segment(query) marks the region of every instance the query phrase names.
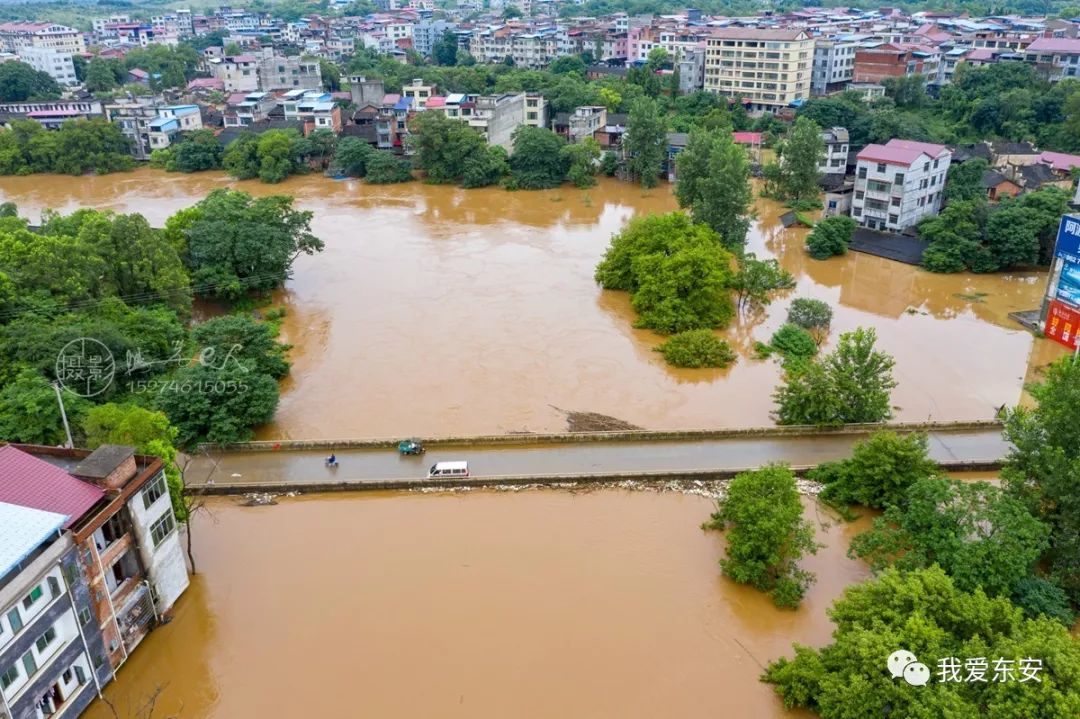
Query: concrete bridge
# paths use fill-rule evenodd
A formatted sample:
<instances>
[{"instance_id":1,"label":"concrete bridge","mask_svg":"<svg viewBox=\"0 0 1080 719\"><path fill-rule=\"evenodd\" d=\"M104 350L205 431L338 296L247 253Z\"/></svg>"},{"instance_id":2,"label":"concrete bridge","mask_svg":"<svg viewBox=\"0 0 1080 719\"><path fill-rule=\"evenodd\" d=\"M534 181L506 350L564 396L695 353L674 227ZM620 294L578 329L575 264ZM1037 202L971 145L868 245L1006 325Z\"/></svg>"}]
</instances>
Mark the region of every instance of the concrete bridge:
<instances>
[{"instance_id":1,"label":"concrete bridge","mask_svg":"<svg viewBox=\"0 0 1080 719\"><path fill-rule=\"evenodd\" d=\"M467 486L577 482L662 481L677 479L721 479L772 462L785 462L801 472L822 462L849 457L854 445L882 427L904 432L921 431L928 433L930 456L948 471L997 470L1010 450L997 421L901 424L864 426L852 425L841 428L778 427L735 430L650 431L472 437L423 438L427 453L418 457L399 457L395 449L398 439L285 441L248 443L220 448L207 447L190 465L185 476L193 493L232 494L251 492L366 490L415 488L428 485ZM469 480L437 481L424 479L428 468L437 461L468 460L470 467ZM326 467L323 458L333 450L340 465L335 469Z\"/></svg>"}]
</instances>

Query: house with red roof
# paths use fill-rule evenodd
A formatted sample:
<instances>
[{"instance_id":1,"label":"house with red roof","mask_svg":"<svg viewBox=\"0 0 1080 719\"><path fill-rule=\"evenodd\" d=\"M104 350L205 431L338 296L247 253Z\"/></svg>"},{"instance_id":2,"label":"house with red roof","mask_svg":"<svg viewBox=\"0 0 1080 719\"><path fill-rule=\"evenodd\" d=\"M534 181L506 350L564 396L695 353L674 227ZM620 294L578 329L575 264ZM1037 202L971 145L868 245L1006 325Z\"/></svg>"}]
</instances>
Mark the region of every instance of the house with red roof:
<instances>
[{"instance_id":1,"label":"house with red roof","mask_svg":"<svg viewBox=\"0 0 1080 719\"><path fill-rule=\"evenodd\" d=\"M907 140L893 139L884 145L876 144L867 145L857 155L856 176L851 215L861 226L876 230L899 232L940 211L946 175L951 162L952 152L944 145Z\"/></svg>"},{"instance_id":2,"label":"house with red roof","mask_svg":"<svg viewBox=\"0 0 1080 719\"><path fill-rule=\"evenodd\" d=\"M114 672L188 586L188 573L163 464L159 458L135 454L132 447L105 444L92 451L29 445L0 445L0 502L57 516L58 529L74 547L74 567L89 592L89 605L83 624L92 623L102 642L103 649L93 663L95 670L104 662Z\"/></svg>"},{"instance_id":3,"label":"house with red roof","mask_svg":"<svg viewBox=\"0 0 1080 719\"><path fill-rule=\"evenodd\" d=\"M1080 38L1067 38L1039 37L1030 43L1025 50L1025 60L1029 63L1035 65L1036 69L1050 81L1054 82L1068 78L1080 78Z\"/></svg>"}]
</instances>

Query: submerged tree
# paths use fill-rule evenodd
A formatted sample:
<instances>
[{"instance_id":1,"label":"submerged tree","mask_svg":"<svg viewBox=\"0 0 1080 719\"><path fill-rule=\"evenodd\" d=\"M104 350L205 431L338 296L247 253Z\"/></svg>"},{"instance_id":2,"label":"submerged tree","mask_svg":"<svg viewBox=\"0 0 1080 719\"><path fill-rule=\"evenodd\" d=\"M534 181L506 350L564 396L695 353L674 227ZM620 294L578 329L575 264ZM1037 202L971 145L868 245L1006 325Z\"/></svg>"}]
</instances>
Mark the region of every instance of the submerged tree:
<instances>
[{"instance_id":1,"label":"submerged tree","mask_svg":"<svg viewBox=\"0 0 1080 719\"><path fill-rule=\"evenodd\" d=\"M694 220L705 224L719 233L726 247L736 252L741 252L746 240L752 209L752 193L749 182L749 166L745 150L733 142L730 131L726 129L710 131L695 127L691 132L685 149L676 156L677 174L675 192L680 207L688 209Z\"/></svg>"}]
</instances>

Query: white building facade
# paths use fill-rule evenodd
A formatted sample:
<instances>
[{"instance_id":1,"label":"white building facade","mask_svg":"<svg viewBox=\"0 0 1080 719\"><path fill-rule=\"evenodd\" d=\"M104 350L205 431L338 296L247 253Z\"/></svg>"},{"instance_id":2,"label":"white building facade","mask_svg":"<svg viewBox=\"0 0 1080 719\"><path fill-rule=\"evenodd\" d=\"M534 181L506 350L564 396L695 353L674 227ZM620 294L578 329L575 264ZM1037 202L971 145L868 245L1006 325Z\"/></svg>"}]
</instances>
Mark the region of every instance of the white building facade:
<instances>
[{"instance_id":1,"label":"white building facade","mask_svg":"<svg viewBox=\"0 0 1080 719\"><path fill-rule=\"evenodd\" d=\"M944 186L952 155L948 148L936 144L894 139L883 145L872 144L859 151L851 215L861 226L876 230L898 232L914 225L927 216L936 215L941 209Z\"/></svg>"}]
</instances>

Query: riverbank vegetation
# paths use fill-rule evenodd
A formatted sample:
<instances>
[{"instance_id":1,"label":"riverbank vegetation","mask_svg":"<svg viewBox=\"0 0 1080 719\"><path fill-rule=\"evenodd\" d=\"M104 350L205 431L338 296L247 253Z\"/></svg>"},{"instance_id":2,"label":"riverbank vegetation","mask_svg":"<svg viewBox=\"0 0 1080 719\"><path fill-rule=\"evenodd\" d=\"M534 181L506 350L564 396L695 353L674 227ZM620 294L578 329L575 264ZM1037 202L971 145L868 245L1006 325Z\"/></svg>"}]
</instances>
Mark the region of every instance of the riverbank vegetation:
<instances>
[{"instance_id":1,"label":"riverbank vegetation","mask_svg":"<svg viewBox=\"0 0 1080 719\"><path fill-rule=\"evenodd\" d=\"M802 518L802 507L793 472L784 465L770 465L752 472L739 473L729 484L724 498L717 502L717 509L705 527L709 529L726 530L726 557L720 562L723 573L735 581L769 593L776 605L785 608L796 608L814 580L813 574L799 568L798 563L806 554L814 554L818 550L812 526Z\"/></svg>"},{"instance_id":2,"label":"riverbank vegetation","mask_svg":"<svg viewBox=\"0 0 1080 719\"><path fill-rule=\"evenodd\" d=\"M10 130L0 131L0 175L25 175L37 173L51 173L77 175L91 173L101 174L132 169L135 163L129 152L129 142L117 126L102 119L77 119L64 122L58 130L47 130L34 120L12 120Z\"/></svg>"},{"instance_id":3,"label":"riverbank vegetation","mask_svg":"<svg viewBox=\"0 0 1080 719\"><path fill-rule=\"evenodd\" d=\"M866 560L878 577L848 589L829 612L836 625L831 644L819 650L795 645L793 658L774 660L763 675L789 707L809 708L825 719L893 712L906 716L980 716L988 713L1008 719L1048 719L1080 713L1080 644L1070 634L1080 602L1080 546L1080 504L1074 491L1080 479L1080 454L1075 441L1075 427L1080 418L1080 363L1066 356L1049 366L1043 380L1030 388L1037 405L1031 409L1016 408L1007 415L1005 436L1014 445L1001 475L1002 485L948 479L929 457L926 435L880 432L856 446L851 459L820 465L808 478L825 483L821 498L836 505L852 504L885 510L871 528L853 538L848 554ZM899 648L910 652L933 672L928 687L913 687L883 671L886 659ZM970 681L970 672L984 670L983 680Z\"/></svg>"},{"instance_id":4,"label":"riverbank vegetation","mask_svg":"<svg viewBox=\"0 0 1080 719\"><path fill-rule=\"evenodd\" d=\"M811 257L818 260L824 260L834 256L839 256L847 253L848 247L857 224L853 218L845 215L836 215L825 218L814 224L813 228L806 241L806 248Z\"/></svg>"},{"instance_id":5,"label":"riverbank vegetation","mask_svg":"<svg viewBox=\"0 0 1080 719\"><path fill-rule=\"evenodd\" d=\"M253 198L243 192L216 190L203 201L170 217L162 230L151 228L142 216L81 209L67 216L47 212L38 231L29 230L26 221L9 215L0 219L0 436L5 440L57 445L66 440L53 383L59 381L76 444L110 441L115 426L157 427L159 419L131 411L125 419L99 408L114 405L163 412L173 429L155 434L155 440L189 446L198 441L227 442L250 439L254 427L271 420L278 401L277 381L289 371L284 349L276 340L277 326L244 312L190 324L193 297L215 298L239 308L283 285L298 254L319 252L323 244L309 232L310 214L292 209L291 197ZM69 368L65 358L74 352L76 364Z\"/></svg>"},{"instance_id":6,"label":"riverbank vegetation","mask_svg":"<svg viewBox=\"0 0 1080 719\"><path fill-rule=\"evenodd\" d=\"M933 272L957 272L967 270L978 273L991 272L1048 263L1051 257L1061 216L1068 211L1070 198L1068 193L1058 187L1048 187L1012 198L1004 198L998 203L990 205L982 194L976 198L950 202L938 215L927 218L918 226L920 236L930 242L922 257L922 265Z\"/></svg>"}]
</instances>

